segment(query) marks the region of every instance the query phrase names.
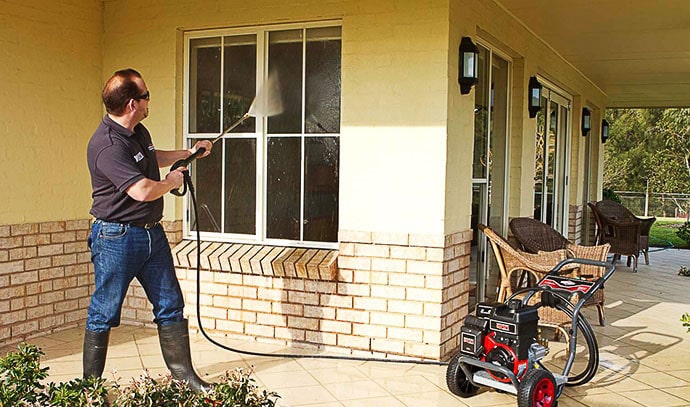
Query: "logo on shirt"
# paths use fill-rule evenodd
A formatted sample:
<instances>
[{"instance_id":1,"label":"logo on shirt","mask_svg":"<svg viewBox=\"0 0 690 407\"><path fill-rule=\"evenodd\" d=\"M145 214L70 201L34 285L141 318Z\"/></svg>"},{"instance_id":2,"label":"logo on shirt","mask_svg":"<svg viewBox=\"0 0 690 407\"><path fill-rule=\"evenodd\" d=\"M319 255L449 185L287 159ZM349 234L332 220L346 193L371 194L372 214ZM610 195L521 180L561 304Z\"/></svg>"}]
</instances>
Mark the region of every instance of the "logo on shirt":
<instances>
[{"instance_id":1,"label":"logo on shirt","mask_svg":"<svg viewBox=\"0 0 690 407\"><path fill-rule=\"evenodd\" d=\"M151 144L147 147L149 151L154 151L155 149L153 145L154 144Z\"/></svg>"},{"instance_id":2,"label":"logo on shirt","mask_svg":"<svg viewBox=\"0 0 690 407\"><path fill-rule=\"evenodd\" d=\"M144 159L144 154L143 156L142 152L138 152L134 157L134 158L137 163Z\"/></svg>"}]
</instances>

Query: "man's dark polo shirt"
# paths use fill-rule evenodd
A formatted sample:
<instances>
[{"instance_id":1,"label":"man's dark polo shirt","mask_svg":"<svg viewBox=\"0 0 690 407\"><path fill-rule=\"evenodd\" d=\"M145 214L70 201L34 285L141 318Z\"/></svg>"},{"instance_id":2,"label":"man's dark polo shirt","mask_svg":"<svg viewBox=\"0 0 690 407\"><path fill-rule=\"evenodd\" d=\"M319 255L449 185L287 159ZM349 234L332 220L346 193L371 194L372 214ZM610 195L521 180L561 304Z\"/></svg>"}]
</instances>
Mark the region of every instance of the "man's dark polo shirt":
<instances>
[{"instance_id":1,"label":"man's dark polo shirt","mask_svg":"<svg viewBox=\"0 0 690 407\"><path fill-rule=\"evenodd\" d=\"M87 159L91 178L93 203L90 212L95 218L111 221L125 222L143 222L150 223L160 221L162 217L163 205L163 197L151 202L140 202L133 199L125 192L132 184L144 178L160 181L160 175L154 147L148 130L141 124L136 125L133 132L119 124L106 115L90 140L87 151Z\"/></svg>"}]
</instances>

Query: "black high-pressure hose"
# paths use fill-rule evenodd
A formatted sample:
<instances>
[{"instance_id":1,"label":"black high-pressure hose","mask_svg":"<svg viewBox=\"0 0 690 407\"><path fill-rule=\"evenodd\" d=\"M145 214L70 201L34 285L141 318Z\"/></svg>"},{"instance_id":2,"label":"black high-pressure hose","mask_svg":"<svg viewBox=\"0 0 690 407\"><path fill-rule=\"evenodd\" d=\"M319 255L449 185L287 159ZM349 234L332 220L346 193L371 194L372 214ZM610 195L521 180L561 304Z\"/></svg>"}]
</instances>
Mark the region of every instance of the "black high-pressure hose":
<instances>
[{"instance_id":1,"label":"black high-pressure hose","mask_svg":"<svg viewBox=\"0 0 690 407\"><path fill-rule=\"evenodd\" d=\"M589 356L588 362L585 370L572 376L569 376L565 386L578 386L587 383L595 376L599 363L599 357L598 344L592 327L588 320L582 316L578 320L577 327L571 327L572 335L576 334L575 330L578 329L583 335L588 348ZM553 290L548 290L549 294L553 297L547 301L548 304L542 303L542 306L549 306L557 309L566 314L572 321L574 316L574 305L564 296L558 292ZM540 291L544 294L547 290L539 287L527 287L519 290L513 293L511 298L523 293L536 292ZM545 296L542 296L542 301L544 301Z\"/></svg>"},{"instance_id":2,"label":"black high-pressure hose","mask_svg":"<svg viewBox=\"0 0 690 407\"><path fill-rule=\"evenodd\" d=\"M582 385L590 381L595 375L597 371L599 363L599 356L598 343L596 339L595 334L590 324L586 318L582 317L578 319L578 327L583 335L588 347L589 357L586 369L582 372L573 376L568 376L568 380L565 385L570 387ZM556 308L566 313L571 320L573 319L573 315L574 307L570 301L562 301ZM571 327L574 333L575 327Z\"/></svg>"},{"instance_id":3,"label":"black high-pressure hose","mask_svg":"<svg viewBox=\"0 0 690 407\"><path fill-rule=\"evenodd\" d=\"M307 354L275 353L256 352L239 349L227 346L216 341L208 335L203 326L201 318L200 301L201 294L200 285L200 260L201 256L200 233L199 228L197 225L196 237L197 243L196 252L197 256L196 273L196 305L197 321L199 330L206 339L216 346L225 350L241 354L253 356L290 358L324 359L345 360L372 362L403 363L410 364L435 365L448 365L448 362L430 360L410 359L389 359L351 356ZM188 171L184 171L184 187L189 190L194 216L198 216L196 197L194 186ZM184 192L174 194L179 196L184 195ZM174 169L183 165L173 165ZM183 164L188 165L188 162Z\"/></svg>"},{"instance_id":4,"label":"black high-pressure hose","mask_svg":"<svg viewBox=\"0 0 690 407\"><path fill-rule=\"evenodd\" d=\"M196 255L197 259L196 270L196 311L199 330L206 339L219 348L236 353L253 356L291 358L314 359L349 360L371 362L399 363L429 365L448 365L448 362L430 360L410 359L391 359L337 355L300 354L286 353L274 353L256 352L230 347L214 340L205 330L201 318L201 308L199 299L201 295L201 272L200 268L201 250L200 230L197 226L196 235ZM585 318L578 318L578 326L588 346L589 356L587 367L584 371L574 376L569 376L566 386L577 386L587 383L595 376L599 363L599 357L598 346L593 329ZM175 195L182 196L189 190L194 216L198 216L195 188L188 171L184 171L184 183L185 191L181 193L176 191ZM555 307L566 314L572 321L574 308L573 304L560 294L553 292L561 299ZM190 160L182 164L188 166ZM183 166L176 164L172 168Z\"/></svg>"}]
</instances>

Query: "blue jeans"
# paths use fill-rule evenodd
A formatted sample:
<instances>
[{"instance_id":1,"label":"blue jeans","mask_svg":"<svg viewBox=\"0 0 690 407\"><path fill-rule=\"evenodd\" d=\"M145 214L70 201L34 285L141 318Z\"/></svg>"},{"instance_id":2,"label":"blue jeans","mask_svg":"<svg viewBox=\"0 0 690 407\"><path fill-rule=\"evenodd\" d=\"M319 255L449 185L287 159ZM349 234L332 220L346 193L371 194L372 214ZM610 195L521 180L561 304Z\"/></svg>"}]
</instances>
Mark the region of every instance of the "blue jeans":
<instances>
[{"instance_id":1,"label":"blue jeans","mask_svg":"<svg viewBox=\"0 0 690 407\"><path fill-rule=\"evenodd\" d=\"M95 270L95 290L92 295L88 311L86 329L95 332L106 332L120 324L121 309L131 281L135 278L140 282L149 300L153 304L154 322L164 325L182 321L184 302L179 283L176 276L171 251L161 224L149 229L117 223L113 223L95 220L88 241Z\"/></svg>"}]
</instances>

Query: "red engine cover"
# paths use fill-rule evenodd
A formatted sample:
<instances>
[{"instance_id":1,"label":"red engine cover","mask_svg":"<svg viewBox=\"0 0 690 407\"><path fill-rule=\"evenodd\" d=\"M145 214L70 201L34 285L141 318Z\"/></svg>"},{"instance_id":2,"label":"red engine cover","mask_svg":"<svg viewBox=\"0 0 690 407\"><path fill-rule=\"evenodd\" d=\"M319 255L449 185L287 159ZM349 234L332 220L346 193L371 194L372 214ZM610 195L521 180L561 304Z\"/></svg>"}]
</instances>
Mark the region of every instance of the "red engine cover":
<instances>
[{"instance_id":1,"label":"red engine cover","mask_svg":"<svg viewBox=\"0 0 690 407\"><path fill-rule=\"evenodd\" d=\"M497 348L501 349L508 354L510 359L512 359L512 366L506 365L501 365L509 369L520 379L522 379L517 374L522 370L523 374L528 370L520 368L529 362L526 360L519 360L514 350L506 344L494 340L495 332L491 332L484 336L484 354L481 359L483 362L495 362L487 359L487 355ZM506 383L511 381L507 376L493 372L487 369L487 371L495 380Z\"/></svg>"}]
</instances>

